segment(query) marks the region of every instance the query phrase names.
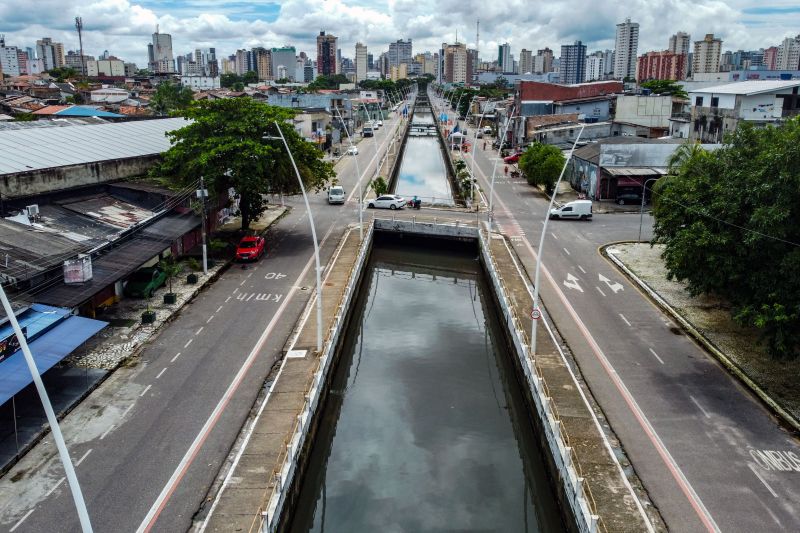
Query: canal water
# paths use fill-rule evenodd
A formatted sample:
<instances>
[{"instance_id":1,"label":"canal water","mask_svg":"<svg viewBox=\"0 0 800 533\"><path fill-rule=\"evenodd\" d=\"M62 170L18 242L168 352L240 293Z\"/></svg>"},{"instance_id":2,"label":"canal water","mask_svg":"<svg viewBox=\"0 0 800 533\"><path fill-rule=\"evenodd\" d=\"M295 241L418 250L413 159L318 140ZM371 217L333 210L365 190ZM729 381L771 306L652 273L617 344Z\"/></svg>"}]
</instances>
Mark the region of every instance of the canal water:
<instances>
[{"instance_id":1,"label":"canal water","mask_svg":"<svg viewBox=\"0 0 800 533\"><path fill-rule=\"evenodd\" d=\"M547 477L539 448L503 337L475 247L431 241L381 242L378 234L335 372L289 531L300 532L416 532L465 531L552 532L565 530Z\"/></svg>"},{"instance_id":2,"label":"canal water","mask_svg":"<svg viewBox=\"0 0 800 533\"><path fill-rule=\"evenodd\" d=\"M441 151L438 137L418 137L410 136L407 140L397 178L395 193L409 199L416 195L426 204L454 205L453 197L450 184L448 180L444 157ZM413 118L413 123L433 123L433 118L430 113L422 113L416 112Z\"/></svg>"}]
</instances>

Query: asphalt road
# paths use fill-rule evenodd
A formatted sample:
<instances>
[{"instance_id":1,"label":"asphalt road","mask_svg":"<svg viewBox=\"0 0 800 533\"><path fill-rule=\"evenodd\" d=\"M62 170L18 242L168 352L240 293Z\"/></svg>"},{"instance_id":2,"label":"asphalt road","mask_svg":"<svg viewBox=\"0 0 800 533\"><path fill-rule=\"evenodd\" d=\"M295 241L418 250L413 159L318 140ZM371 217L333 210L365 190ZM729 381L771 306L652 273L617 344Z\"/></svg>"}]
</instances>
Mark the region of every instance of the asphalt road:
<instances>
[{"instance_id":1,"label":"asphalt road","mask_svg":"<svg viewBox=\"0 0 800 533\"><path fill-rule=\"evenodd\" d=\"M800 530L800 447L796 438L786 432L750 392L746 390L615 269L597 250L601 245L622 240L637 240L639 214L595 214L593 222L550 220L545 241L541 293L547 309L571 349L594 396L605 413L643 483L672 531L771 531ZM533 264L548 202L521 179L502 178L495 181L495 208L497 225L510 237L519 253ZM496 152L486 153L479 149L476 154L476 173L484 190L488 191ZM651 236L652 219L645 215L644 239ZM502 162L497 173L502 175Z\"/></svg>"},{"instance_id":2,"label":"asphalt road","mask_svg":"<svg viewBox=\"0 0 800 533\"><path fill-rule=\"evenodd\" d=\"M313 245L302 198L290 199L293 210L268 232L268 255L248 268L234 265L180 312L143 351L137 365L120 369L61 422L73 459L95 531L186 531L220 470L269 372L314 288ZM80 529L76 511L51 439L44 440L0 480L0 523L4 531L75 531ZM359 156L346 156L337 166L339 181L351 195L345 206L329 206L324 191L309 198L321 246L322 263L326 264L347 225L357 220L357 183L363 183L375 173L375 148L384 153L397 118L386 121L375 137L359 143ZM356 159L363 179L357 182Z\"/></svg>"}]
</instances>

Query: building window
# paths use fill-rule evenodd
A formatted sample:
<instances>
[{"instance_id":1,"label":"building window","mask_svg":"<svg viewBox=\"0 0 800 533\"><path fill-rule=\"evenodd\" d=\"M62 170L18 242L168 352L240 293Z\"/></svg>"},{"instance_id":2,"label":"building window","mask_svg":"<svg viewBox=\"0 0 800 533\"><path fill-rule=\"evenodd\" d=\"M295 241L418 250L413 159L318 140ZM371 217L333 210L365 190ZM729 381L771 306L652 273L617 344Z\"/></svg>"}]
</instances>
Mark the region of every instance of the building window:
<instances>
[{"instance_id":1,"label":"building window","mask_svg":"<svg viewBox=\"0 0 800 533\"><path fill-rule=\"evenodd\" d=\"M698 96L695 100L695 106L700 107L704 106L703 105L703 97Z\"/></svg>"},{"instance_id":2,"label":"building window","mask_svg":"<svg viewBox=\"0 0 800 533\"><path fill-rule=\"evenodd\" d=\"M711 107L714 108L718 107L719 102L719 98L717 97L711 97Z\"/></svg>"}]
</instances>

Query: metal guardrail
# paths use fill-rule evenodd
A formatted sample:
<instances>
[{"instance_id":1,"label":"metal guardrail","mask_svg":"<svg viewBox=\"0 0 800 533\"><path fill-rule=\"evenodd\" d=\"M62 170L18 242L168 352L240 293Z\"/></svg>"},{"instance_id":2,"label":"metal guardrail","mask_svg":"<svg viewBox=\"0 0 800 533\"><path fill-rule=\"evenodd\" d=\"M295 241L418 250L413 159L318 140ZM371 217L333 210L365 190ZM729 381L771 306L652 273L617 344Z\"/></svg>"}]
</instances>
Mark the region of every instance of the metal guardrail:
<instances>
[{"instance_id":1,"label":"metal guardrail","mask_svg":"<svg viewBox=\"0 0 800 533\"><path fill-rule=\"evenodd\" d=\"M269 477L269 483L263 499L266 506L260 507L252 523L249 531L253 531L253 527L258 522L258 529L267 532L276 532L287 491L291 485L297 465L298 454L302 450L310 423L318 406L327 374L330 369L334 351L352 299L355 293L355 288L371 246L374 233L374 225L370 224L360 245L359 252L348 274L348 280L336 308L332 325L327 329L322 351L317 361L317 367L303 389L307 391L303 404L298 412L291 436L284 443L283 449L277 459ZM345 239L335 255L339 254L346 241Z\"/></svg>"},{"instance_id":2,"label":"metal guardrail","mask_svg":"<svg viewBox=\"0 0 800 533\"><path fill-rule=\"evenodd\" d=\"M588 533L594 533L598 531L608 531L601 518L597 513L594 498L588 485L584 484L584 479L579 463L561 422L560 417L548 389L541 370L529 350L529 339L525 325L515 311L514 303L496 264L490 245L491 237L488 231L479 228L478 234L481 250L487 269L490 270L492 282L499 297L502 310L507 322L522 367L544 430L546 440L567 496L567 500L580 531Z\"/></svg>"}]
</instances>

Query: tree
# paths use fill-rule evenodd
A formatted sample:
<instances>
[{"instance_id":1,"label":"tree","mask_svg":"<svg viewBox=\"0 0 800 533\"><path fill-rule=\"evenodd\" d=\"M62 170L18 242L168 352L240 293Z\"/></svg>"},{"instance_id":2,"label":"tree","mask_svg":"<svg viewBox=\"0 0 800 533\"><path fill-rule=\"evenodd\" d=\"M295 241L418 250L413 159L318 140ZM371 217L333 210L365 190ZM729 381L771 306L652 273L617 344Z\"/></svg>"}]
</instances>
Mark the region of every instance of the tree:
<instances>
[{"instance_id":1,"label":"tree","mask_svg":"<svg viewBox=\"0 0 800 533\"><path fill-rule=\"evenodd\" d=\"M150 101L150 107L156 115L165 116L171 113L180 111L188 107L193 100L193 92L190 88L169 82L160 83Z\"/></svg>"},{"instance_id":2,"label":"tree","mask_svg":"<svg viewBox=\"0 0 800 533\"><path fill-rule=\"evenodd\" d=\"M377 196L382 196L388 192L388 184L383 176L378 176L370 183L370 187Z\"/></svg>"},{"instance_id":3,"label":"tree","mask_svg":"<svg viewBox=\"0 0 800 533\"><path fill-rule=\"evenodd\" d=\"M210 196L227 197L229 188L233 188L239 195L243 230L247 229L251 221L262 213L266 207L265 195L274 191L292 195L300 192L299 185L287 151L280 139L274 121L278 122L292 153L306 188L319 191L335 176L332 164L322 161L323 153L301 137L287 121L295 115L294 110L266 105L248 98L195 101L179 114L194 121L185 127L167 134L174 145L163 155L163 161L150 172L155 177L169 176L178 186L195 187L199 176L204 176Z\"/></svg>"},{"instance_id":4,"label":"tree","mask_svg":"<svg viewBox=\"0 0 800 533\"><path fill-rule=\"evenodd\" d=\"M46 72L53 77L60 83L64 82L69 79L76 78L78 75L78 71L73 68L69 67L56 67Z\"/></svg>"},{"instance_id":5,"label":"tree","mask_svg":"<svg viewBox=\"0 0 800 533\"><path fill-rule=\"evenodd\" d=\"M253 71L247 71L242 77L241 82L246 85L252 83L256 83L259 81L257 72Z\"/></svg>"},{"instance_id":6,"label":"tree","mask_svg":"<svg viewBox=\"0 0 800 533\"><path fill-rule=\"evenodd\" d=\"M308 84L308 89L313 91L320 90L333 90L338 89L340 84L345 84L350 83L349 79L343 74L336 74L334 75L323 75L319 76L312 82Z\"/></svg>"},{"instance_id":7,"label":"tree","mask_svg":"<svg viewBox=\"0 0 800 533\"><path fill-rule=\"evenodd\" d=\"M679 98L688 98L688 95L681 85L673 80L649 80L640 84L640 88L649 89L653 94L672 95Z\"/></svg>"},{"instance_id":8,"label":"tree","mask_svg":"<svg viewBox=\"0 0 800 533\"><path fill-rule=\"evenodd\" d=\"M758 129L744 123L727 137L722 149L707 153L695 145L682 145L672 159L672 175L658 181L654 190L655 242L664 244L663 255L669 278L685 281L691 295L710 294L722 297L732 304L736 321L759 328L770 352L777 357L796 357L800 352L800 245L800 205L797 201L797 192L800 188L800 119L796 118L781 126Z\"/></svg>"},{"instance_id":9,"label":"tree","mask_svg":"<svg viewBox=\"0 0 800 533\"><path fill-rule=\"evenodd\" d=\"M538 143L534 143L523 153L519 160L519 167L523 172L529 184L539 186L544 186L547 193L551 193L560 174L565 163L565 159L561 151L554 146Z\"/></svg>"}]
</instances>

